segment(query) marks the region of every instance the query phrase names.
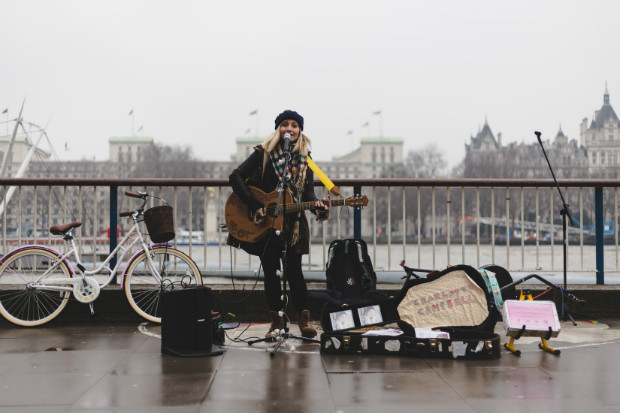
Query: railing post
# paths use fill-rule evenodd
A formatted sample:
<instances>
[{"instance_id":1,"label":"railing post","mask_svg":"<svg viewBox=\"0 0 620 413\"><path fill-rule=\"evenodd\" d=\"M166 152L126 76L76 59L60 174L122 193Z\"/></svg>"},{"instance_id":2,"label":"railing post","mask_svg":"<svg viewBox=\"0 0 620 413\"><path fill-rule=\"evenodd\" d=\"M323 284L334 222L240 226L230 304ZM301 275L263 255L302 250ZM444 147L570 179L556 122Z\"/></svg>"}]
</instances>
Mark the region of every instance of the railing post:
<instances>
[{"instance_id":1,"label":"railing post","mask_svg":"<svg viewBox=\"0 0 620 413\"><path fill-rule=\"evenodd\" d=\"M362 238L362 207L357 205L354 209L354 238ZM354 186L354 196L357 197L361 196L361 186Z\"/></svg>"},{"instance_id":2,"label":"railing post","mask_svg":"<svg viewBox=\"0 0 620 413\"><path fill-rule=\"evenodd\" d=\"M109 248L110 254L116 248L118 244L118 240L117 236L118 232L118 186L110 186L110 205L109 209L110 213L109 218L110 225L109 232L109 238L110 244ZM111 269L115 267L117 263L117 258L115 255L110 262ZM113 284L117 284L117 279L116 274L112 282Z\"/></svg>"},{"instance_id":3,"label":"railing post","mask_svg":"<svg viewBox=\"0 0 620 413\"><path fill-rule=\"evenodd\" d=\"M598 284L604 284L604 226L603 203L603 187L595 187L595 227L596 249L596 267L597 271L596 282Z\"/></svg>"}]
</instances>

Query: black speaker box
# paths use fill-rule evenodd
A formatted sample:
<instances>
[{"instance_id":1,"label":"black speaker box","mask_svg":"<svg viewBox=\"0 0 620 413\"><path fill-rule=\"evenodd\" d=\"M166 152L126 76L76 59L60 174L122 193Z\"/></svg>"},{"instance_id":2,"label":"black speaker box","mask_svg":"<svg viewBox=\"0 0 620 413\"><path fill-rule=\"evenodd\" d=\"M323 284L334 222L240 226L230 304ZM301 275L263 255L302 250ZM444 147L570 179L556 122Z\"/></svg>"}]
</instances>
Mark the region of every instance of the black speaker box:
<instances>
[{"instance_id":1,"label":"black speaker box","mask_svg":"<svg viewBox=\"0 0 620 413\"><path fill-rule=\"evenodd\" d=\"M212 328L212 311L213 305L211 289L205 286L196 286L189 288L179 288L162 293L160 304L161 308L161 349L162 353L185 357L220 355L224 351L213 345Z\"/></svg>"}]
</instances>

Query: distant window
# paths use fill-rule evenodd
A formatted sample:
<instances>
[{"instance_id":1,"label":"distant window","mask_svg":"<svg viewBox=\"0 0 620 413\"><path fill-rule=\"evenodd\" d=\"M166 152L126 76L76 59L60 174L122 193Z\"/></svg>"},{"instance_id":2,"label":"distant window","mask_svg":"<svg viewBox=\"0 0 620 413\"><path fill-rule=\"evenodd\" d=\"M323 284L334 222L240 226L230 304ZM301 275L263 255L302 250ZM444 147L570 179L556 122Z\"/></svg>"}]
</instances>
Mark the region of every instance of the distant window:
<instances>
[{"instance_id":1,"label":"distant window","mask_svg":"<svg viewBox=\"0 0 620 413\"><path fill-rule=\"evenodd\" d=\"M596 152L592 152L592 164L596 164L597 162L597 154Z\"/></svg>"}]
</instances>

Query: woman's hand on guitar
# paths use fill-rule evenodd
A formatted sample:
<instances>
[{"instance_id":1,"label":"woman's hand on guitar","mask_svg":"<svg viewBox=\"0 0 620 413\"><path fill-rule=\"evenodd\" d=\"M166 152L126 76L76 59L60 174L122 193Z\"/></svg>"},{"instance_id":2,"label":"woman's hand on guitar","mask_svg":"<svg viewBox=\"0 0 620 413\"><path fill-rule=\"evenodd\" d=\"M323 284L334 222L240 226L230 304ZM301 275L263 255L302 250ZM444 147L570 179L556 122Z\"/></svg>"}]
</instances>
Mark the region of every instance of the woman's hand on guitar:
<instances>
[{"instance_id":1,"label":"woman's hand on guitar","mask_svg":"<svg viewBox=\"0 0 620 413\"><path fill-rule=\"evenodd\" d=\"M254 223L258 225L258 224L262 223L265 219L266 213L266 208L262 207L264 208L261 208L257 209L253 215L253 219Z\"/></svg>"},{"instance_id":2,"label":"woman's hand on guitar","mask_svg":"<svg viewBox=\"0 0 620 413\"><path fill-rule=\"evenodd\" d=\"M329 217L329 210L327 205L327 201L328 200L324 199L323 200L319 200L315 201L315 210L317 218L317 220L322 221L327 220Z\"/></svg>"}]
</instances>

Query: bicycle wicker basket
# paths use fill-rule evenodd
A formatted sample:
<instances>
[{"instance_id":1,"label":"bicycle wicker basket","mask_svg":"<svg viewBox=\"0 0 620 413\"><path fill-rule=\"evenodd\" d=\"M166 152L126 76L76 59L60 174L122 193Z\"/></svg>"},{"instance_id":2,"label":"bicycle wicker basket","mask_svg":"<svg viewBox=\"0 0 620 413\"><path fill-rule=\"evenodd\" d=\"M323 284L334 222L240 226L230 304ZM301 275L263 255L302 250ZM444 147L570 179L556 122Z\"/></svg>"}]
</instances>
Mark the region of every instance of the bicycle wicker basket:
<instances>
[{"instance_id":1,"label":"bicycle wicker basket","mask_svg":"<svg viewBox=\"0 0 620 413\"><path fill-rule=\"evenodd\" d=\"M175 236L173 218L173 207L166 205L152 207L144 212L144 220L150 237L153 242L158 243L166 242L173 239Z\"/></svg>"}]
</instances>

